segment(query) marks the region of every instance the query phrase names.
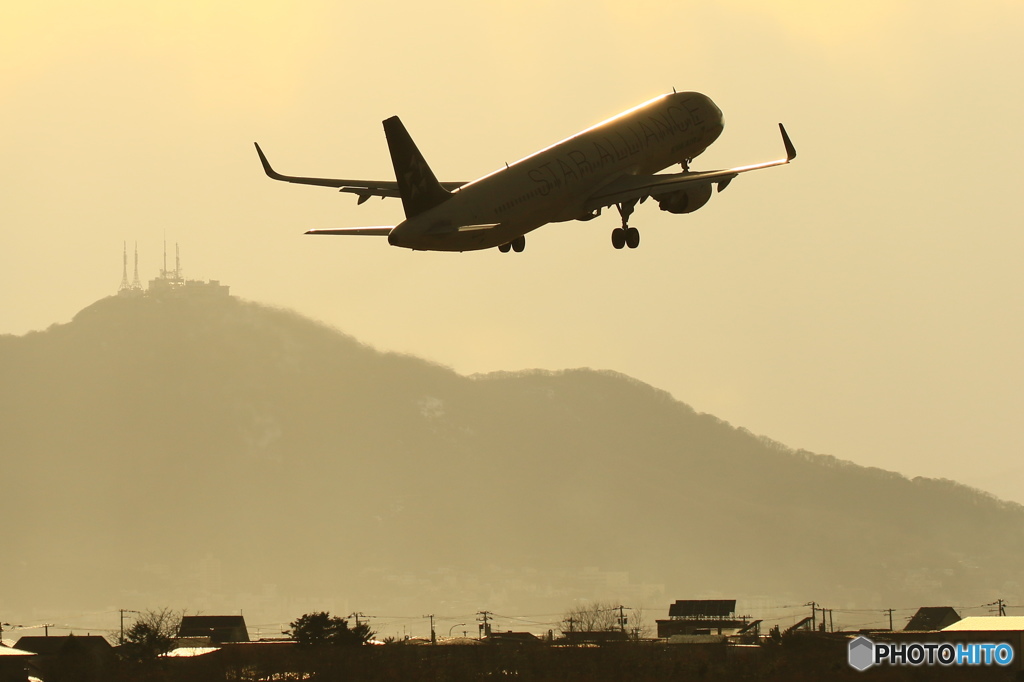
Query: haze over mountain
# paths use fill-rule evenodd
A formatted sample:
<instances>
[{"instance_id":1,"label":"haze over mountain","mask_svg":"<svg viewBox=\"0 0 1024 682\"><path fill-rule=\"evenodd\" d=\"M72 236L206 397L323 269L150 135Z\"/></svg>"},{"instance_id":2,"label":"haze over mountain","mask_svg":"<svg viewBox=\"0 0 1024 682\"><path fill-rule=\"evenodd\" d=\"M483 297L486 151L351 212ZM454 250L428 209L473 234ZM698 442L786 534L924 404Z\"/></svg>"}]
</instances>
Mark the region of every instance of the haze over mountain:
<instances>
[{"instance_id":1,"label":"haze over mountain","mask_svg":"<svg viewBox=\"0 0 1024 682\"><path fill-rule=\"evenodd\" d=\"M229 298L140 297L103 298L67 323L21 336L0 336L0 490L5 522L0 578L5 620L55 610L63 612L169 605L208 612L245 610L251 622L287 620L311 609L371 613L560 613L580 598L618 598L662 618L667 601L718 596L867 608L970 603L1023 597L1024 508L950 481L913 478L795 450L695 411L664 392L617 373L585 369L464 376L414 357L379 352L348 336L295 314Z\"/></svg>"}]
</instances>

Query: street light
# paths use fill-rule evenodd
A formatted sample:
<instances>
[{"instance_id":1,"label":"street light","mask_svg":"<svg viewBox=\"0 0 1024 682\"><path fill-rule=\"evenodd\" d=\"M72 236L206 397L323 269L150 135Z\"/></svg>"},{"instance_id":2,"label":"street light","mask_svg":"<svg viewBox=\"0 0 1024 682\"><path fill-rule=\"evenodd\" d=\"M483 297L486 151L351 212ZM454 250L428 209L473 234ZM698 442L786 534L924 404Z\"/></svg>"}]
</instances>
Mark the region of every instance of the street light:
<instances>
[{"instance_id":1,"label":"street light","mask_svg":"<svg viewBox=\"0 0 1024 682\"><path fill-rule=\"evenodd\" d=\"M467 625L464 623L459 623L450 627L449 632L449 638L452 638L452 631L455 627Z\"/></svg>"}]
</instances>

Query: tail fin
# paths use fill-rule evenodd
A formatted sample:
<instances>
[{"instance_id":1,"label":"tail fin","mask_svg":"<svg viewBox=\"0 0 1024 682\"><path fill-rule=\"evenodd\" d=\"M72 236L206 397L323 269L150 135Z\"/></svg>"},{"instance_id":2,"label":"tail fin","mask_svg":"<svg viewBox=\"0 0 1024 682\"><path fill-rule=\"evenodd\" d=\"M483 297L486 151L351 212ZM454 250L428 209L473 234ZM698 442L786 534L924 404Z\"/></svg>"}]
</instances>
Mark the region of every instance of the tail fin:
<instances>
[{"instance_id":1,"label":"tail fin","mask_svg":"<svg viewBox=\"0 0 1024 682\"><path fill-rule=\"evenodd\" d=\"M394 168L399 191L407 218L411 218L440 204L452 195L441 186L398 117L394 116L383 121L384 128Z\"/></svg>"}]
</instances>

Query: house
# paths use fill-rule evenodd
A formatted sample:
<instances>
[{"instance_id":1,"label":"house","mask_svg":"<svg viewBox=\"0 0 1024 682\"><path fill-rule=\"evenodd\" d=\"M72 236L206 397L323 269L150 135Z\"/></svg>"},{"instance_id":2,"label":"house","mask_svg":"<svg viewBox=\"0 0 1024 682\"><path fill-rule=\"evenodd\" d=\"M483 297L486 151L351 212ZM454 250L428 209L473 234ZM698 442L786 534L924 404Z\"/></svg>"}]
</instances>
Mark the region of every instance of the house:
<instances>
[{"instance_id":1,"label":"house","mask_svg":"<svg viewBox=\"0 0 1024 682\"><path fill-rule=\"evenodd\" d=\"M103 636L26 636L19 639L15 648L39 655L30 660L30 665L36 675L44 679L58 679L73 671L89 670L100 676L116 662L116 655L110 643Z\"/></svg>"},{"instance_id":2,"label":"house","mask_svg":"<svg viewBox=\"0 0 1024 682\"><path fill-rule=\"evenodd\" d=\"M520 646L524 646L537 645L543 643L540 639L530 632L514 632L510 630L505 632L494 631L492 630L485 641L489 643L508 645L512 644Z\"/></svg>"},{"instance_id":3,"label":"house","mask_svg":"<svg viewBox=\"0 0 1024 682\"><path fill-rule=\"evenodd\" d=\"M995 633L999 632L1024 633L1024 616L971 616L962 619L942 629L943 632L978 632Z\"/></svg>"},{"instance_id":4,"label":"house","mask_svg":"<svg viewBox=\"0 0 1024 682\"><path fill-rule=\"evenodd\" d=\"M244 642L250 642L246 624L242 615L234 616L183 616L178 634L178 640L188 639L188 646L217 645L225 643Z\"/></svg>"},{"instance_id":5,"label":"house","mask_svg":"<svg viewBox=\"0 0 1024 682\"><path fill-rule=\"evenodd\" d=\"M24 682L27 678L26 665L30 659L36 655L35 653L10 647L0 644L0 682Z\"/></svg>"},{"instance_id":6,"label":"house","mask_svg":"<svg viewBox=\"0 0 1024 682\"><path fill-rule=\"evenodd\" d=\"M737 635L756 635L761 620L751 621L749 617L736 617L735 612L736 600L678 600L669 607L669 620L656 620L658 637L664 639L682 636L712 636L719 637Z\"/></svg>"},{"instance_id":7,"label":"house","mask_svg":"<svg viewBox=\"0 0 1024 682\"><path fill-rule=\"evenodd\" d=\"M1024 670L1024 659L1019 652L1024 652L1024 616L970 616L962 619L942 629L945 641L967 643L1005 643L1010 645L1016 654L1009 666L1010 670L1020 671Z\"/></svg>"},{"instance_id":8,"label":"house","mask_svg":"<svg viewBox=\"0 0 1024 682\"><path fill-rule=\"evenodd\" d=\"M621 630L577 631L563 631L561 641L566 644L575 645L583 645L592 644L601 645L616 642L623 642L628 641L628 634Z\"/></svg>"},{"instance_id":9,"label":"house","mask_svg":"<svg viewBox=\"0 0 1024 682\"><path fill-rule=\"evenodd\" d=\"M961 620L960 615L951 607L920 607L903 630L910 631L932 631L941 630Z\"/></svg>"},{"instance_id":10,"label":"house","mask_svg":"<svg viewBox=\"0 0 1024 682\"><path fill-rule=\"evenodd\" d=\"M103 636L77 636L72 634L65 636L24 636L19 639L15 647L17 649L34 653L43 656L52 656L83 655L100 658L104 657L113 658L114 654L113 648Z\"/></svg>"}]
</instances>

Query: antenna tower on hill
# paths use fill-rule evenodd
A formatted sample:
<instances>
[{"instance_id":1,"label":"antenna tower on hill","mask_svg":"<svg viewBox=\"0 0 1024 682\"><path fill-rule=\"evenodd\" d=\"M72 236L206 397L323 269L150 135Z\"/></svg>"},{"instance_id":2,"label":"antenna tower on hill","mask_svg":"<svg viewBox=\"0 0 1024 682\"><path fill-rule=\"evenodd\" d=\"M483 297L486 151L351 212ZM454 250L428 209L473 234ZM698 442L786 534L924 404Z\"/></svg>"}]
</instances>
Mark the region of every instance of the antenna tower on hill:
<instances>
[{"instance_id":1,"label":"antenna tower on hill","mask_svg":"<svg viewBox=\"0 0 1024 682\"><path fill-rule=\"evenodd\" d=\"M127 261L126 242L123 243L123 274L121 283L119 287L118 292L126 291L130 289L127 276ZM136 258L137 256L137 250L136 252Z\"/></svg>"},{"instance_id":2,"label":"antenna tower on hill","mask_svg":"<svg viewBox=\"0 0 1024 682\"><path fill-rule=\"evenodd\" d=\"M141 291L142 287L139 276L138 267L138 251L137 242L135 243L134 266L134 276L133 281L131 285L131 289L137 291Z\"/></svg>"}]
</instances>

